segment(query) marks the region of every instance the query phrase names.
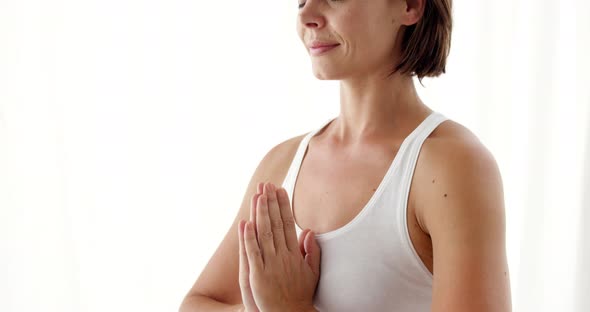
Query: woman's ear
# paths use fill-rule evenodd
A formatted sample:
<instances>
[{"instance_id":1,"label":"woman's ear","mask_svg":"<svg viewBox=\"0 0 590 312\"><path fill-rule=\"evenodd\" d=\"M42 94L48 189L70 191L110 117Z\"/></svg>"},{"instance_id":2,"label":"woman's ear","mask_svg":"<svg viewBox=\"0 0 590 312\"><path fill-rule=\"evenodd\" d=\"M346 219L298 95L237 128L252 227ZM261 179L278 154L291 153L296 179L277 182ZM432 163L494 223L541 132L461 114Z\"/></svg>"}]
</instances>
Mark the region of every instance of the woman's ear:
<instances>
[{"instance_id":1,"label":"woman's ear","mask_svg":"<svg viewBox=\"0 0 590 312\"><path fill-rule=\"evenodd\" d=\"M408 26L415 24L419 21L423 14L425 9L426 1L428 0L403 0L404 9L401 15L400 19L401 24Z\"/></svg>"}]
</instances>

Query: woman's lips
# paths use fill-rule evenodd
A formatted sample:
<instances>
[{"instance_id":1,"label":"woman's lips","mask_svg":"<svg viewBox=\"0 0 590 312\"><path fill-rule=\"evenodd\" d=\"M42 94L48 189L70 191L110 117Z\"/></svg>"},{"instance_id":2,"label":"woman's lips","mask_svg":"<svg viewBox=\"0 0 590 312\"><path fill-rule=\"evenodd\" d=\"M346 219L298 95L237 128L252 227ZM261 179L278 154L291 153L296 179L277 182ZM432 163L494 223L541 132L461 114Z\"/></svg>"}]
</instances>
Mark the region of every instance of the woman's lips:
<instances>
[{"instance_id":1,"label":"woman's lips","mask_svg":"<svg viewBox=\"0 0 590 312\"><path fill-rule=\"evenodd\" d=\"M315 56L323 54L329 51L338 46L339 46L339 44L335 44L335 45L326 46L312 47L310 49L310 53Z\"/></svg>"}]
</instances>

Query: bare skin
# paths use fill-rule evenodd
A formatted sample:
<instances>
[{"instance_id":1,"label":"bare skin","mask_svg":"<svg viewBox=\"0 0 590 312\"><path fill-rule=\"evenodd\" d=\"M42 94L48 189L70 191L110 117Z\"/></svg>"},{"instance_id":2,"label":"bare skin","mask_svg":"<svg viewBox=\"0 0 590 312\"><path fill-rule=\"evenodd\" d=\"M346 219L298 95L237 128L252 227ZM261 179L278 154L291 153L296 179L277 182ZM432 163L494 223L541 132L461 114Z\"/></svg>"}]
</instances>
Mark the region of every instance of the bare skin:
<instances>
[{"instance_id":1,"label":"bare skin","mask_svg":"<svg viewBox=\"0 0 590 312\"><path fill-rule=\"evenodd\" d=\"M296 26L299 37L310 55L313 73L320 80L340 80L340 112L337 118L311 139L296 182L293 203L294 218L302 229L308 228L319 234L340 228L354 218L373 194L405 137L433 111L419 99L412 77L399 73L388 75L400 57L401 37L406 27L415 24L423 15L425 0L341 0L299 0L300 7ZM451 119L439 125L423 143L410 189L407 220L411 241L424 264L434 275L433 284L432 311L483 311L511 311L510 289L505 244L505 224L502 182L496 162L490 153L469 130ZM266 182L281 185L301 139L302 134L275 146L260 163L249 184L238 214L226 236L186 298L198 298L198 307L230 311L234 307L217 305L205 298L239 306L241 301L238 279L238 247L237 232L239 220L249 220L250 200L255 194L257 183ZM321 55L313 55L310 47L315 40L339 44L335 49ZM185 311L192 311L187 303Z\"/></svg>"},{"instance_id":2,"label":"bare skin","mask_svg":"<svg viewBox=\"0 0 590 312\"><path fill-rule=\"evenodd\" d=\"M310 229L317 233L324 233L339 228L353 219L368 200L381 180L394 155L391 151L399 148L400 141L404 136L397 137L396 143L364 151L364 158L334 159L334 151L330 145L320 145L329 125L310 140L295 186L293 211L296 221L305 231L302 236ZM417 163L409 194L407 221L410 237L413 245L424 264L436 278L433 242L433 233L428 229L437 227L436 220L440 219L436 208L442 206L443 201L456 197L461 193L454 194L444 174L440 174L440 163L449 163L448 145L466 142L476 146L480 143L470 131L452 120L447 120L439 125L424 142ZM244 197L244 202L231 228L188 295L186 301L199 296L205 296L227 304L240 306L241 300L238 279L238 242L235 234L239 220L249 220L251 211L250 201L261 184L252 182L253 190L248 189ZM251 181L270 181L277 185L281 185L303 135L285 141L275 147L264 157ZM510 299L504 237L500 226L495 226L489 231L487 244L494 247L497 257L486 260L488 269L499 270L500 279L493 279L491 284L496 286L500 303L509 306ZM479 175L493 182L496 187L486 187L486 193L499 194L498 176L481 171ZM503 209L500 196L496 195L491 203ZM346 178L335 176L334 172L346 173ZM372 167L367 167L365 158L371 160ZM321 200L322 210L314 209ZM355 188L354 192L350 192L351 183ZM472 263L477 267L482 267L477 263ZM486 156L483 152L477 157ZM509 311L505 308L497 311ZM443 262L438 267L445 267ZM349 181L344 185L343 180ZM466 283L466 287L473 287Z\"/></svg>"}]
</instances>

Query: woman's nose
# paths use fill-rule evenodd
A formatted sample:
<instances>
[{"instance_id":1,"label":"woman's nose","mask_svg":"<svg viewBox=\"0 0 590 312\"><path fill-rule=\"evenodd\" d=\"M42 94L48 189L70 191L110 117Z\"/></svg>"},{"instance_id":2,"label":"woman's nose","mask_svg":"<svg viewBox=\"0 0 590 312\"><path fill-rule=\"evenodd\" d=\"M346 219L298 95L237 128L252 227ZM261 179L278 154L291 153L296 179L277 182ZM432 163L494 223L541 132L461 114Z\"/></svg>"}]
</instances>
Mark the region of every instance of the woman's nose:
<instances>
[{"instance_id":1,"label":"woman's nose","mask_svg":"<svg viewBox=\"0 0 590 312\"><path fill-rule=\"evenodd\" d=\"M325 18L321 12L320 3L322 1L311 0L307 0L304 5L300 10L299 17L301 24L308 28L317 28L322 27L325 23Z\"/></svg>"}]
</instances>

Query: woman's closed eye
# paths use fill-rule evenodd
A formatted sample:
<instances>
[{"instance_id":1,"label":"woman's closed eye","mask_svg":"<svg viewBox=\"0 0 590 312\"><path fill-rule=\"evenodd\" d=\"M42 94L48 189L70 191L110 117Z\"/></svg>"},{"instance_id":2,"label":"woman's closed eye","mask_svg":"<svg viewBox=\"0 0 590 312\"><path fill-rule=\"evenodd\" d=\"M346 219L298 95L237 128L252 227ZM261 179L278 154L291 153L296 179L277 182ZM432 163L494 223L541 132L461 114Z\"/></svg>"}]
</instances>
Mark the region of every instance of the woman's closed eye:
<instances>
[{"instance_id":1,"label":"woman's closed eye","mask_svg":"<svg viewBox=\"0 0 590 312\"><path fill-rule=\"evenodd\" d=\"M305 6L306 2L302 2L304 3L300 3L298 6L299 9L303 8ZM333 2L340 2L344 0L342 0L330 0Z\"/></svg>"}]
</instances>

